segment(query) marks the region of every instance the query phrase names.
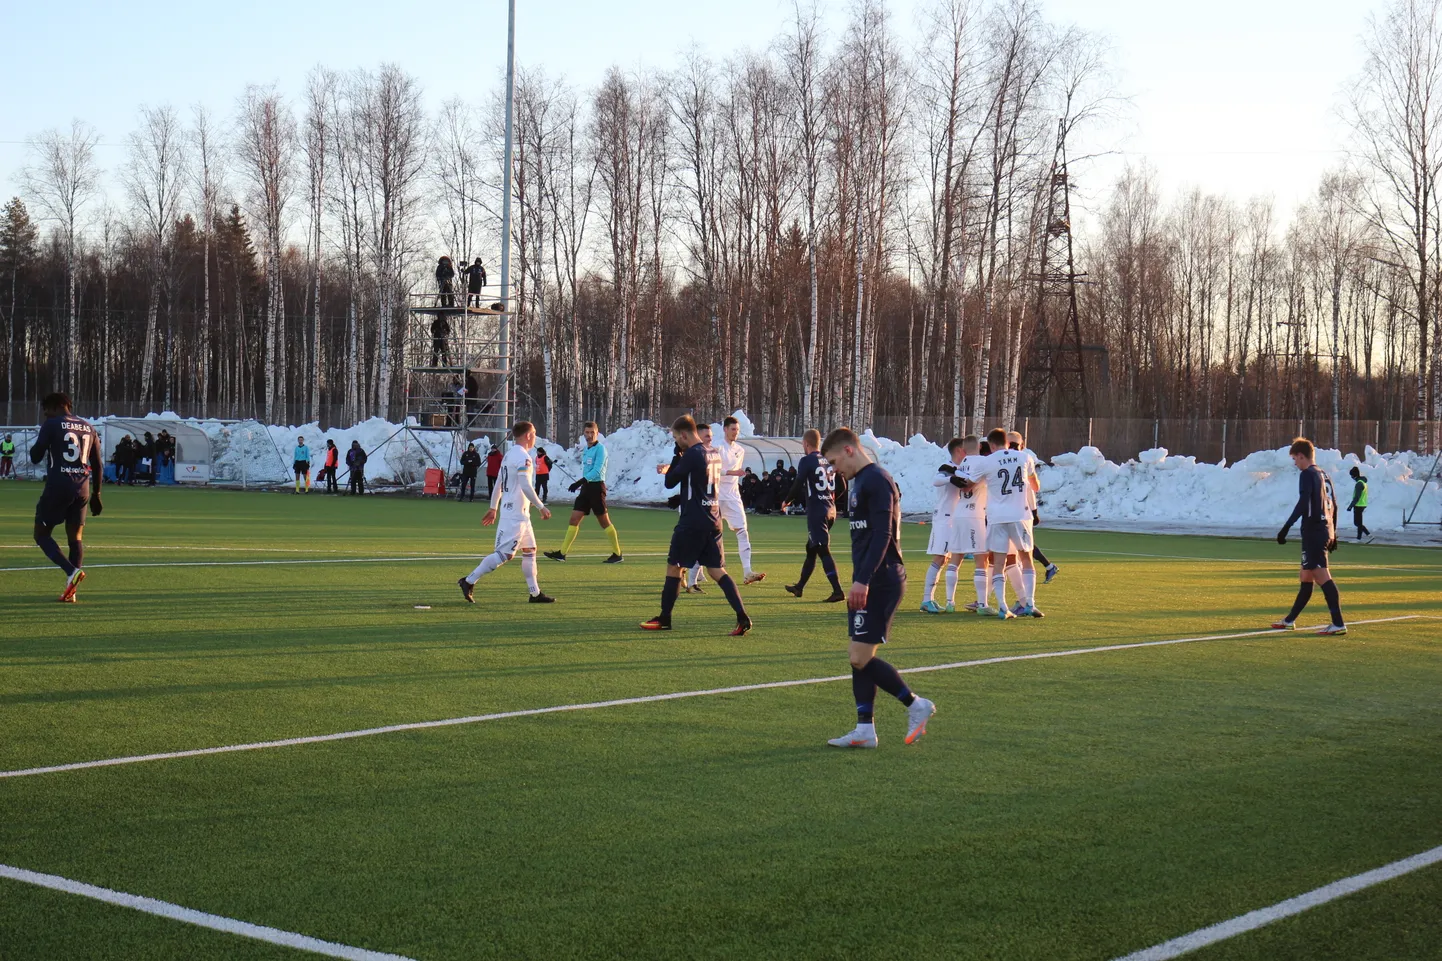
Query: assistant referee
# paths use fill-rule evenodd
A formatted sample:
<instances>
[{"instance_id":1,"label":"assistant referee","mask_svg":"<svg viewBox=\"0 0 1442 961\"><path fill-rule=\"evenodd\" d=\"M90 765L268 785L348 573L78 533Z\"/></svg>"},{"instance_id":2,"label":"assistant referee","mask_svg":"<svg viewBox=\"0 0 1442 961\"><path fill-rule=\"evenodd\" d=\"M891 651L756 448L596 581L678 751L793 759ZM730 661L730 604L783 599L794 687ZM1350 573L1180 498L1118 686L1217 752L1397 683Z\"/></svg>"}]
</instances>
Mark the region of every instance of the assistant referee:
<instances>
[{"instance_id":1,"label":"assistant referee","mask_svg":"<svg viewBox=\"0 0 1442 961\"><path fill-rule=\"evenodd\" d=\"M580 531L581 522L586 514L593 514L610 539L613 553L603 562L609 564L620 563L623 559L618 533L608 515L606 501L607 489L605 484L607 453L605 446L600 439L596 422L586 422L583 429L586 445L581 454L582 478L571 485L569 490L578 493L563 544L559 551L546 551L545 557L563 562Z\"/></svg>"}]
</instances>

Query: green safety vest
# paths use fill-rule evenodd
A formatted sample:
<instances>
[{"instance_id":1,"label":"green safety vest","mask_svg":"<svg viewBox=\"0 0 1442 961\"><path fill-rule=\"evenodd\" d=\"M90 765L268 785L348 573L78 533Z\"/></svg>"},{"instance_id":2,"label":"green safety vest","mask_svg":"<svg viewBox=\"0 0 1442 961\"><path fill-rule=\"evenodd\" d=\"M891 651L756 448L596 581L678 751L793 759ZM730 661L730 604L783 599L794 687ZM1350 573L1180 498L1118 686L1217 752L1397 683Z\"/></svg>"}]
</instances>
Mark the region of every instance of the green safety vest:
<instances>
[{"instance_id":1,"label":"green safety vest","mask_svg":"<svg viewBox=\"0 0 1442 961\"><path fill-rule=\"evenodd\" d=\"M15 444L12 442L5 441L7 442L0 442L0 456L11 457L13 456L15 449Z\"/></svg>"},{"instance_id":2,"label":"green safety vest","mask_svg":"<svg viewBox=\"0 0 1442 961\"><path fill-rule=\"evenodd\" d=\"M1368 506L1368 486L1366 481L1359 478L1356 482L1356 486L1353 499L1355 507L1364 508Z\"/></svg>"}]
</instances>

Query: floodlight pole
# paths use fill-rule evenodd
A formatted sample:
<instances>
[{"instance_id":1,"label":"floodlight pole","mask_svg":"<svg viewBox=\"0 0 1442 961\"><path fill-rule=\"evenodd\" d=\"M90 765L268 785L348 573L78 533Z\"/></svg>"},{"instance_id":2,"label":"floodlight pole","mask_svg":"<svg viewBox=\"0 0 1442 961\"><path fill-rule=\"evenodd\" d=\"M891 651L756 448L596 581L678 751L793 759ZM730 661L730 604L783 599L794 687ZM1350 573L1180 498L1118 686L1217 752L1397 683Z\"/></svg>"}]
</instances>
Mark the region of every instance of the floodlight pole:
<instances>
[{"instance_id":1,"label":"floodlight pole","mask_svg":"<svg viewBox=\"0 0 1442 961\"><path fill-rule=\"evenodd\" d=\"M510 278L510 262L512 199L512 175L514 144L514 125L513 118L515 75L515 0L508 0L508 35L505 103L505 140L504 153L500 284L502 301L505 311L500 317L499 334L500 365L503 381L503 397L501 402L502 430L508 429L511 422L511 408L510 318L512 309Z\"/></svg>"}]
</instances>

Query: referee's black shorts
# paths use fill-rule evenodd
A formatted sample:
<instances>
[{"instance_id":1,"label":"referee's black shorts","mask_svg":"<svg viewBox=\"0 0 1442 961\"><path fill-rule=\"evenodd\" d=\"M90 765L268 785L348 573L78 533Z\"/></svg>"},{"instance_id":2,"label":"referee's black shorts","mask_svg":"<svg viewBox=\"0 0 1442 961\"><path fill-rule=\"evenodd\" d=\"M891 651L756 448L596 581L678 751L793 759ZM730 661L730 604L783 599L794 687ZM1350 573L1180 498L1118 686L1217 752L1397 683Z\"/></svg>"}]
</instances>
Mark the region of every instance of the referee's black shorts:
<instances>
[{"instance_id":1,"label":"referee's black shorts","mask_svg":"<svg viewBox=\"0 0 1442 961\"><path fill-rule=\"evenodd\" d=\"M573 506L573 510L585 514L593 514L599 517L607 514L607 507L606 500L607 490L604 481L583 481Z\"/></svg>"}]
</instances>

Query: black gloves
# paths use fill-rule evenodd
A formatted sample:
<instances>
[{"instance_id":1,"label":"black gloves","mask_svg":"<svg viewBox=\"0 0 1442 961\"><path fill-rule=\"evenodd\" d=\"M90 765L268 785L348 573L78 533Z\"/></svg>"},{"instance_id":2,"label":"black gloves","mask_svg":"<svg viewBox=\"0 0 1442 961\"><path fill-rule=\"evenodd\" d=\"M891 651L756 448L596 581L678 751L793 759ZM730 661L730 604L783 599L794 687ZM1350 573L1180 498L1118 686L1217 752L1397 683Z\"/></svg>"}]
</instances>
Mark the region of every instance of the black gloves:
<instances>
[{"instance_id":1,"label":"black gloves","mask_svg":"<svg viewBox=\"0 0 1442 961\"><path fill-rule=\"evenodd\" d=\"M949 483L962 490L968 490L967 485L963 479L952 476L950 479Z\"/></svg>"},{"instance_id":2,"label":"black gloves","mask_svg":"<svg viewBox=\"0 0 1442 961\"><path fill-rule=\"evenodd\" d=\"M954 476L956 472L956 466L952 464L943 464L938 469L939 472Z\"/></svg>"},{"instance_id":3,"label":"black gloves","mask_svg":"<svg viewBox=\"0 0 1442 961\"><path fill-rule=\"evenodd\" d=\"M670 497L666 502L667 509L677 509L681 504L681 496L679 493Z\"/></svg>"},{"instance_id":4,"label":"black gloves","mask_svg":"<svg viewBox=\"0 0 1442 961\"><path fill-rule=\"evenodd\" d=\"M1333 536L1326 545L1326 551L1330 553L1335 551L1338 546L1338 540Z\"/></svg>"},{"instance_id":5,"label":"black gloves","mask_svg":"<svg viewBox=\"0 0 1442 961\"><path fill-rule=\"evenodd\" d=\"M1280 545L1285 545L1287 541L1287 530L1283 529L1277 534L1277 543Z\"/></svg>"},{"instance_id":6,"label":"black gloves","mask_svg":"<svg viewBox=\"0 0 1442 961\"><path fill-rule=\"evenodd\" d=\"M96 493L91 496L89 503L90 514L99 517L103 511L103 506L99 493Z\"/></svg>"},{"instance_id":7,"label":"black gloves","mask_svg":"<svg viewBox=\"0 0 1442 961\"><path fill-rule=\"evenodd\" d=\"M573 493L581 489L584 483L584 480L578 480L569 486L568 491Z\"/></svg>"}]
</instances>

